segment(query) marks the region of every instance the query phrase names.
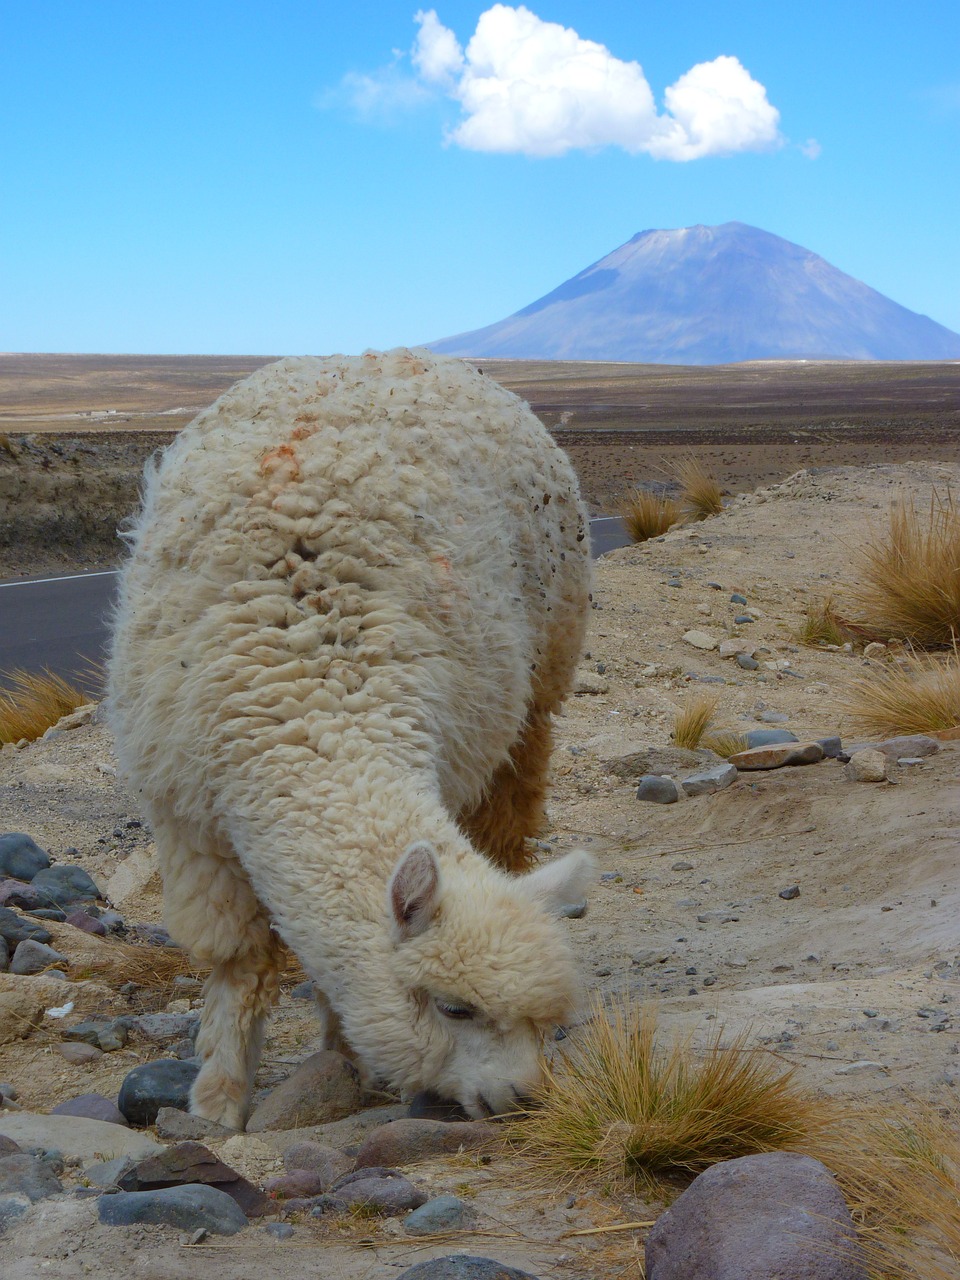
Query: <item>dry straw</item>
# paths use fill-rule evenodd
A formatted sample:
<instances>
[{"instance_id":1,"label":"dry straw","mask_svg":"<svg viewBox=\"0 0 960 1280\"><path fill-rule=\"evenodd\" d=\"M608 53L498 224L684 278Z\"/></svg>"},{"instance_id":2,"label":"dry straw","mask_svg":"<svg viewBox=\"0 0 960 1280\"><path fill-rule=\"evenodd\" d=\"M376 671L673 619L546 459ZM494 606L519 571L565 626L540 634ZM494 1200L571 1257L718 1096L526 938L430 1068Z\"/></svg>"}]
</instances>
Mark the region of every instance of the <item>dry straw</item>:
<instances>
[{"instance_id":1,"label":"dry straw","mask_svg":"<svg viewBox=\"0 0 960 1280\"><path fill-rule=\"evenodd\" d=\"M803 620L797 634L797 638L802 644L810 646L831 645L841 646L846 643L862 639L862 633L847 622L838 611L834 598L830 595L809 600L806 606Z\"/></svg>"},{"instance_id":2,"label":"dry straw","mask_svg":"<svg viewBox=\"0 0 960 1280\"><path fill-rule=\"evenodd\" d=\"M7 687L0 690L0 744L16 743L24 739L34 741L62 718L90 701L88 694L61 677L46 670L35 674L21 669L0 673Z\"/></svg>"},{"instance_id":3,"label":"dry straw","mask_svg":"<svg viewBox=\"0 0 960 1280\"><path fill-rule=\"evenodd\" d=\"M691 518L698 520L721 513L723 508L722 491L718 482L693 454L682 457L675 463L675 470L681 490L681 502Z\"/></svg>"},{"instance_id":4,"label":"dry straw","mask_svg":"<svg viewBox=\"0 0 960 1280\"><path fill-rule=\"evenodd\" d=\"M661 535L682 519L683 513L680 504L670 497L635 488L619 505L619 515L628 534L634 542L641 542Z\"/></svg>"},{"instance_id":5,"label":"dry straw","mask_svg":"<svg viewBox=\"0 0 960 1280\"><path fill-rule=\"evenodd\" d=\"M688 699L684 706L675 716L672 734L675 745L686 749L695 750L701 743L719 701L718 696L713 694L698 694Z\"/></svg>"},{"instance_id":6,"label":"dry straw","mask_svg":"<svg viewBox=\"0 0 960 1280\"><path fill-rule=\"evenodd\" d=\"M857 728L867 733L887 736L918 733L927 734L945 731L960 726L960 655L955 647L948 656L917 656L892 665L866 671L848 685L841 704Z\"/></svg>"}]
</instances>

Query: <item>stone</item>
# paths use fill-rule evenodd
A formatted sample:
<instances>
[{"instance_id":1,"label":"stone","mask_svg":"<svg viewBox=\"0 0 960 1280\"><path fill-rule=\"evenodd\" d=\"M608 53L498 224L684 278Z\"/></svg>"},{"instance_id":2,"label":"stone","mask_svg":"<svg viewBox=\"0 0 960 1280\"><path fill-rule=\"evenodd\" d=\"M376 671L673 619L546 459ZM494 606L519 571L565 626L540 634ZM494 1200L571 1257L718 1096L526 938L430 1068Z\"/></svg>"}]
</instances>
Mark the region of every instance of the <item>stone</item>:
<instances>
[{"instance_id":1,"label":"stone","mask_svg":"<svg viewBox=\"0 0 960 1280\"><path fill-rule=\"evenodd\" d=\"M11 1043L19 1039L24 1039L42 1024L45 1010L45 1001L42 994L37 994L28 989L31 984L26 981L22 987L0 989L0 1044ZM14 981L11 977L5 981Z\"/></svg>"},{"instance_id":2,"label":"stone","mask_svg":"<svg viewBox=\"0 0 960 1280\"><path fill-rule=\"evenodd\" d=\"M0 936L0 972L7 972L9 969L9 963L10 955L8 946L6 940Z\"/></svg>"},{"instance_id":3,"label":"stone","mask_svg":"<svg viewBox=\"0 0 960 1280\"><path fill-rule=\"evenodd\" d=\"M781 899L788 900L794 900L800 896L800 889L799 885L791 885L781 890L778 895Z\"/></svg>"},{"instance_id":4,"label":"stone","mask_svg":"<svg viewBox=\"0 0 960 1280\"><path fill-rule=\"evenodd\" d=\"M174 947L175 945L168 931L163 926L144 922L138 922L130 925L128 931L131 938L157 947Z\"/></svg>"},{"instance_id":5,"label":"stone","mask_svg":"<svg viewBox=\"0 0 960 1280\"><path fill-rule=\"evenodd\" d=\"M131 1125L145 1126L153 1124L161 1107L174 1107L185 1111L189 1105L189 1093L199 1071L199 1065L195 1062L170 1059L159 1059L133 1069L123 1080L118 1099L118 1107Z\"/></svg>"},{"instance_id":6,"label":"stone","mask_svg":"<svg viewBox=\"0 0 960 1280\"><path fill-rule=\"evenodd\" d=\"M59 964L67 964L67 957L48 945L30 939L26 939L17 945L10 964L10 972L20 975L34 975Z\"/></svg>"},{"instance_id":7,"label":"stone","mask_svg":"<svg viewBox=\"0 0 960 1280\"><path fill-rule=\"evenodd\" d=\"M137 1192L120 1192L99 1197L98 1208L100 1222L112 1225L127 1225L147 1223L168 1225L183 1230L193 1231L201 1228L216 1235L234 1235L248 1224L247 1217L231 1197L215 1187L202 1184L191 1184Z\"/></svg>"},{"instance_id":8,"label":"stone","mask_svg":"<svg viewBox=\"0 0 960 1280\"><path fill-rule=\"evenodd\" d=\"M334 1200L345 1207L362 1209L387 1216L418 1208L427 1201L427 1195L396 1169L379 1167L364 1167L348 1174L333 1184L329 1193Z\"/></svg>"},{"instance_id":9,"label":"stone","mask_svg":"<svg viewBox=\"0 0 960 1280\"><path fill-rule=\"evenodd\" d=\"M833 1176L819 1161L796 1153L776 1152L717 1163L700 1175L657 1220L645 1243L645 1275L651 1280L768 1280L775 1275L780 1280L867 1280L867 1271L848 1210Z\"/></svg>"},{"instance_id":10,"label":"stone","mask_svg":"<svg viewBox=\"0 0 960 1280\"><path fill-rule=\"evenodd\" d=\"M733 593L730 597L730 602L735 604L744 605L748 603L746 597L739 593Z\"/></svg>"},{"instance_id":11,"label":"stone","mask_svg":"<svg viewBox=\"0 0 960 1280\"><path fill-rule=\"evenodd\" d=\"M336 1179L328 1179L316 1172L304 1169L299 1169L268 1178L263 1183L263 1191L270 1197L281 1200L306 1199L326 1192Z\"/></svg>"},{"instance_id":12,"label":"stone","mask_svg":"<svg viewBox=\"0 0 960 1280\"><path fill-rule=\"evenodd\" d=\"M173 1185L203 1184L216 1186L234 1199L248 1217L261 1215L269 1209L269 1200L260 1190L198 1142L184 1141L139 1161L123 1174L119 1182L120 1188L125 1191L151 1190Z\"/></svg>"},{"instance_id":13,"label":"stone","mask_svg":"<svg viewBox=\"0 0 960 1280\"><path fill-rule=\"evenodd\" d=\"M199 1028L200 1018L198 1013L180 1013L163 1012L141 1015L131 1019L129 1024L131 1031L151 1041L159 1043L168 1043L185 1038L195 1040Z\"/></svg>"},{"instance_id":14,"label":"stone","mask_svg":"<svg viewBox=\"0 0 960 1280\"><path fill-rule=\"evenodd\" d=\"M679 798L680 793L677 784L672 778L650 774L646 774L640 778L636 793L636 799L644 801L661 804L668 804L675 803Z\"/></svg>"},{"instance_id":15,"label":"stone","mask_svg":"<svg viewBox=\"0 0 960 1280\"><path fill-rule=\"evenodd\" d=\"M756 647L745 640L734 638L727 638L719 642L719 655L722 659L735 658L740 655L747 656L752 658Z\"/></svg>"},{"instance_id":16,"label":"stone","mask_svg":"<svg viewBox=\"0 0 960 1280\"><path fill-rule=\"evenodd\" d=\"M215 1121L203 1117L192 1115L188 1112L174 1107L164 1106L158 1110L155 1123L159 1137L176 1141L197 1140L212 1138L229 1137L234 1131Z\"/></svg>"},{"instance_id":17,"label":"stone","mask_svg":"<svg viewBox=\"0 0 960 1280\"><path fill-rule=\"evenodd\" d=\"M44 894L27 883L12 878L0 881L0 905L20 908L26 910L33 911L46 905L46 898Z\"/></svg>"},{"instance_id":18,"label":"stone","mask_svg":"<svg viewBox=\"0 0 960 1280\"><path fill-rule=\"evenodd\" d=\"M797 737L787 729L757 729L748 731L742 735L748 749L755 747L798 742Z\"/></svg>"},{"instance_id":19,"label":"stone","mask_svg":"<svg viewBox=\"0 0 960 1280\"><path fill-rule=\"evenodd\" d=\"M62 908L77 902L98 899L102 897L100 890L86 871L77 865L55 864L40 871L32 879L31 886L43 892L48 900L48 904Z\"/></svg>"},{"instance_id":20,"label":"stone","mask_svg":"<svg viewBox=\"0 0 960 1280\"><path fill-rule=\"evenodd\" d=\"M58 1150L67 1160L75 1157L86 1163L91 1160L126 1155L139 1159L164 1149L148 1136L113 1123L69 1115L44 1115L27 1111L14 1112L3 1110L0 1114L0 1133L13 1139L24 1149Z\"/></svg>"},{"instance_id":21,"label":"stone","mask_svg":"<svg viewBox=\"0 0 960 1280\"><path fill-rule=\"evenodd\" d=\"M63 1042L55 1046L56 1052L68 1063L76 1066L87 1065L103 1057L103 1052L96 1046L81 1042Z\"/></svg>"},{"instance_id":22,"label":"stone","mask_svg":"<svg viewBox=\"0 0 960 1280\"><path fill-rule=\"evenodd\" d=\"M497 1136L494 1127L483 1121L448 1122L425 1119L400 1119L379 1127L371 1132L363 1142L355 1158L354 1168L403 1166L438 1155L477 1149L490 1142Z\"/></svg>"},{"instance_id":23,"label":"stone","mask_svg":"<svg viewBox=\"0 0 960 1280\"><path fill-rule=\"evenodd\" d=\"M714 793L729 786L736 780L738 773L737 767L727 761L708 770L702 771L681 780L681 787L688 796L697 796Z\"/></svg>"},{"instance_id":24,"label":"stone","mask_svg":"<svg viewBox=\"0 0 960 1280\"><path fill-rule=\"evenodd\" d=\"M46 944L51 941L51 934L43 927L27 921L17 912L7 907L0 907L0 934L12 950L22 941L29 939Z\"/></svg>"},{"instance_id":25,"label":"stone","mask_svg":"<svg viewBox=\"0 0 960 1280\"><path fill-rule=\"evenodd\" d=\"M758 719L764 723L773 723L780 724L788 722L790 717L785 713L773 710L765 709L759 713Z\"/></svg>"},{"instance_id":26,"label":"stone","mask_svg":"<svg viewBox=\"0 0 960 1280\"><path fill-rule=\"evenodd\" d=\"M286 1149L283 1155L284 1168L289 1173L308 1173L321 1181L320 1191L325 1191L338 1179L354 1168L354 1158L335 1148L316 1142L307 1141L295 1143Z\"/></svg>"},{"instance_id":27,"label":"stone","mask_svg":"<svg viewBox=\"0 0 960 1280\"><path fill-rule=\"evenodd\" d=\"M452 1195L443 1195L430 1200L406 1216L403 1221L403 1229L408 1235L423 1236L445 1232L470 1228L476 1223L477 1215L472 1205Z\"/></svg>"},{"instance_id":28,"label":"stone","mask_svg":"<svg viewBox=\"0 0 960 1280\"><path fill-rule=\"evenodd\" d=\"M854 753L844 767L845 776L852 781L863 782L882 782L887 779L890 768L890 759L886 754L879 750L867 748Z\"/></svg>"},{"instance_id":29,"label":"stone","mask_svg":"<svg viewBox=\"0 0 960 1280\"><path fill-rule=\"evenodd\" d=\"M87 1093L61 1103L50 1111L50 1115L72 1115L127 1127L128 1122L113 1101L97 1093Z\"/></svg>"},{"instance_id":30,"label":"stone","mask_svg":"<svg viewBox=\"0 0 960 1280\"><path fill-rule=\"evenodd\" d=\"M886 1073L887 1067L881 1062L870 1060L859 1060L837 1068L836 1074L843 1075L875 1074Z\"/></svg>"},{"instance_id":31,"label":"stone","mask_svg":"<svg viewBox=\"0 0 960 1280\"><path fill-rule=\"evenodd\" d=\"M735 616L733 620L734 624L739 625L747 624L755 621L754 616L750 613L745 612Z\"/></svg>"},{"instance_id":32,"label":"stone","mask_svg":"<svg viewBox=\"0 0 960 1280\"><path fill-rule=\"evenodd\" d=\"M78 909L67 914L65 922L84 932L99 936L106 936L108 930L106 925L101 920L90 915L82 909Z\"/></svg>"},{"instance_id":33,"label":"stone","mask_svg":"<svg viewBox=\"0 0 960 1280\"><path fill-rule=\"evenodd\" d=\"M720 758L712 751L702 748L692 750L676 747L655 747L651 746L622 756L603 760L603 766L608 773L625 781L637 780L645 775L672 775L679 772L692 770L717 763Z\"/></svg>"},{"instance_id":34,"label":"stone","mask_svg":"<svg viewBox=\"0 0 960 1280\"><path fill-rule=\"evenodd\" d=\"M264 1229L264 1233L273 1237L279 1240L285 1240L291 1238L294 1234L294 1229L291 1224L282 1222L270 1222Z\"/></svg>"},{"instance_id":35,"label":"stone","mask_svg":"<svg viewBox=\"0 0 960 1280\"><path fill-rule=\"evenodd\" d=\"M12 1139L4 1135L0 1135L0 1157L12 1154L23 1154L20 1146Z\"/></svg>"},{"instance_id":36,"label":"stone","mask_svg":"<svg viewBox=\"0 0 960 1280\"><path fill-rule=\"evenodd\" d=\"M7 833L0 836L0 875L27 882L32 880L37 873L50 866L51 861L48 853L40 847L32 837L25 833Z\"/></svg>"},{"instance_id":37,"label":"stone","mask_svg":"<svg viewBox=\"0 0 960 1280\"><path fill-rule=\"evenodd\" d=\"M682 639L687 643L698 649L706 651L712 651L719 647L720 641L715 637L705 632L694 629L688 631L683 634Z\"/></svg>"},{"instance_id":38,"label":"stone","mask_svg":"<svg viewBox=\"0 0 960 1280\"><path fill-rule=\"evenodd\" d=\"M834 759L838 758L843 751L841 738L836 736L815 739L823 749L825 758Z\"/></svg>"},{"instance_id":39,"label":"stone","mask_svg":"<svg viewBox=\"0 0 960 1280\"><path fill-rule=\"evenodd\" d=\"M823 760L823 749L815 741L804 743L786 743L755 747L732 754L728 762L740 770L767 770L787 766L795 766L815 763Z\"/></svg>"},{"instance_id":40,"label":"stone","mask_svg":"<svg viewBox=\"0 0 960 1280\"><path fill-rule=\"evenodd\" d=\"M281 1129L287 1130L315 1125L349 1116L361 1108L362 1090L357 1069L346 1057L332 1050L325 1050L307 1057L287 1080L272 1090L253 1112L247 1123L247 1132L253 1133Z\"/></svg>"},{"instance_id":41,"label":"stone","mask_svg":"<svg viewBox=\"0 0 960 1280\"><path fill-rule=\"evenodd\" d=\"M532 1274L485 1257L457 1254L423 1260L399 1273L395 1280L538 1280Z\"/></svg>"},{"instance_id":42,"label":"stone","mask_svg":"<svg viewBox=\"0 0 960 1280\"><path fill-rule=\"evenodd\" d=\"M926 735L902 735L885 740L877 744L877 749L886 755L896 759L903 756L914 757L923 757L935 754L941 749L938 741Z\"/></svg>"},{"instance_id":43,"label":"stone","mask_svg":"<svg viewBox=\"0 0 960 1280\"><path fill-rule=\"evenodd\" d=\"M84 1168L84 1175L88 1182L97 1187L115 1189L119 1190L120 1179L133 1167L135 1162L131 1156L125 1155L106 1161L96 1161Z\"/></svg>"},{"instance_id":44,"label":"stone","mask_svg":"<svg viewBox=\"0 0 960 1280\"><path fill-rule=\"evenodd\" d=\"M0 1157L0 1194L6 1195L10 1194L26 1196L32 1203L61 1192L63 1188L59 1179L44 1160L28 1154L14 1154Z\"/></svg>"},{"instance_id":45,"label":"stone","mask_svg":"<svg viewBox=\"0 0 960 1280\"><path fill-rule=\"evenodd\" d=\"M9 1227L22 1218L29 1212L31 1202L28 1197L16 1194L0 1195L0 1235L4 1234Z\"/></svg>"},{"instance_id":46,"label":"stone","mask_svg":"<svg viewBox=\"0 0 960 1280\"><path fill-rule=\"evenodd\" d=\"M736 657L735 661L741 669L750 670L758 670L761 664L753 657L743 653L739 653Z\"/></svg>"},{"instance_id":47,"label":"stone","mask_svg":"<svg viewBox=\"0 0 960 1280\"><path fill-rule=\"evenodd\" d=\"M602 695L609 691L609 682L597 673L588 671L581 671L576 674L573 691L576 694Z\"/></svg>"}]
</instances>

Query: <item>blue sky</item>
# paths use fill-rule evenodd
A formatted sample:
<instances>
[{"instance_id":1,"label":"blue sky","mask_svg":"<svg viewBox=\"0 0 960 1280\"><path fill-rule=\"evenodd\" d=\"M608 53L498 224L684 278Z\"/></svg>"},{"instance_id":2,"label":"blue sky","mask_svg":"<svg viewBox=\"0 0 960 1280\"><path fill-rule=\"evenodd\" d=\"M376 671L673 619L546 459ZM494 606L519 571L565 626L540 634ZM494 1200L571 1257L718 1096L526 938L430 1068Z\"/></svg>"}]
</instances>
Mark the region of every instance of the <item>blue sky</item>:
<instances>
[{"instance_id":1,"label":"blue sky","mask_svg":"<svg viewBox=\"0 0 960 1280\"><path fill-rule=\"evenodd\" d=\"M493 323L537 298L643 229L741 220L801 244L904 305L960 332L960 9L955 0L700 2L673 5L535 0L526 8L438 0L433 11L393 0L347 6L303 0L31 2L4 6L0 34L0 350L281 354L344 351L430 340Z\"/></svg>"}]
</instances>

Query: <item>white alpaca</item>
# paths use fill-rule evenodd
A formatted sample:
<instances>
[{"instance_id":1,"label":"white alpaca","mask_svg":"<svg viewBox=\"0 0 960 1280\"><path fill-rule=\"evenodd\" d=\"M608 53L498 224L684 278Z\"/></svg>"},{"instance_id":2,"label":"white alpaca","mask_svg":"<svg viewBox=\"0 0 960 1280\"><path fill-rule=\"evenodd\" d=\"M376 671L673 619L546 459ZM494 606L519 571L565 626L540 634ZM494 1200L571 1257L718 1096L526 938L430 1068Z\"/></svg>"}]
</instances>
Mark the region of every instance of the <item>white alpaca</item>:
<instances>
[{"instance_id":1,"label":"white alpaca","mask_svg":"<svg viewBox=\"0 0 960 1280\"><path fill-rule=\"evenodd\" d=\"M239 1129L244 1122L266 1014L276 996L282 939L297 955L328 1006L328 1039L343 1038L367 1076L407 1095L426 1088L459 1101L473 1117L503 1111L537 1084L542 1035L570 1012L577 986L568 942L551 909L582 896L590 860L575 854L525 875L526 841L540 825L552 716L567 691L582 645L588 602L588 539L574 473L543 427L518 398L458 361L399 349L385 354L281 360L238 383L183 431L147 477L143 506L122 578L110 669L109 702L121 762L155 830L169 931L198 961L211 965L198 1045L203 1064L191 1098L194 1112Z\"/></svg>"}]
</instances>

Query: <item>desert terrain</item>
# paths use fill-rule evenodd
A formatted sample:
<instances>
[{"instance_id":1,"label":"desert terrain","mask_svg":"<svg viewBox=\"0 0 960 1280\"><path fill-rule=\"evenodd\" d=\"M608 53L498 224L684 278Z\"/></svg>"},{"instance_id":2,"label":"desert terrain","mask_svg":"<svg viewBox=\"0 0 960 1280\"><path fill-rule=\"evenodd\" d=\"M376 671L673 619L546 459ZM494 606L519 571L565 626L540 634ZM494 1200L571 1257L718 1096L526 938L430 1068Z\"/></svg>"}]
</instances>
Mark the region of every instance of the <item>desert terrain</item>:
<instances>
[{"instance_id":1,"label":"desert terrain","mask_svg":"<svg viewBox=\"0 0 960 1280\"><path fill-rule=\"evenodd\" d=\"M916 763L893 765L886 782L853 782L838 760L740 775L727 789L661 806L636 799L637 778L652 771L685 778L708 759L679 753L670 740L674 716L699 692L717 694L716 726L738 731L782 726L802 740L840 735L846 745L864 741L842 708L850 680L884 656L802 647L796 637L807 600L843 590L868 529L882 526L892 501L905 496L924 508L932 493L960 484L960 367L824 367L819 385L833 388L806 417L786 405L794 369L738 366L729 398L716 390L726 371L697 369L649 373L650 423L626 429L644 373L593 368L595 407L586 399L583 368L517 368L482 367L528 396L543 413L574 414L563 425L592 506L603 511L633 482L656 482L672 450L696 449L732 492L723 514L606 556L597 566L590 635L577 686L557 724L552 797L540 857L580 847L594 852L599 870L585 917L567 922L591 995L603 1001L654 1001L665 1032L689 1033L697 1044L740 1033L823 1097L931 1100L956 1119L960 1060L960 882L960 742L948 742ZM101 1226L93 1199L44 1200L0 1240L0 1269L12 1276L193 1277L381 1277L428 1257L457 1252L490 1256L543 1278L637 1275L642 1230L612 1237L569 1234L616 1221L650 1220L658 1209L619 1188L529 1184L518 1157L495 1150L486 1162L471 1153L412 1164L406 1172L432 1195L450 1192L468 1198L478 1214L477 1229L436 1241L410 1241L394 1220L297 1221L289 1241L270 1238L261 1222L235 1237L187 1246L174 1228ZM31 745L0 750L0 831L27 831L57 860L85 867L127 922L161 923L162 907L150 836L120 778L103 718L93 718ZM126 1072L158 1051L137 1042L78 1066L60 1057L61 1023L46 1016L28 1037L0 1045L0 1079L16 1086L19 1106L38 1113L86 1092L115 1097ZM138 428L69 430L69 439L21 419L0 459L0 484L31 460L30 475L52 480L44 500L55 510L54 477L70 476L76 494L101 447L115 459L117 475L160 436L137 440ZM93 941L57 924L54 943L69 957L66 980L0 977L7 984L45 981L49 1006L69 987L83 1017L165 1007L160 986L124 993L122 972L91 971ZM290 979L271 1027L256 1090L263 1095L316 1047L317 1025ZM208 1143L254 1179L277 1171L280 1146L267 1134ZM750 671L682 639L691 629L748 640L760 663ZM62 565L109 552L92 525L89 539L42 548ZM39 525L28 525L28 537L8 544L6 573L21 572L39 551ZM36 395L44 414L71 402L68 388ZM586 426L602 393L620 416ZM584 440L594 429L620 432L615 443ZM81 1184L83 1169L65 1173L67 1189ZM160 378L155 408L170 389Z\"/></svg>"}]
</instances>

